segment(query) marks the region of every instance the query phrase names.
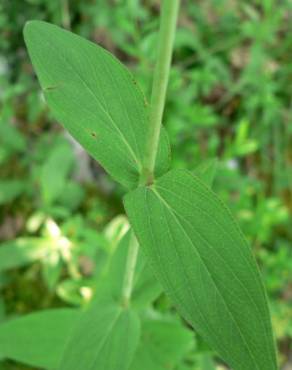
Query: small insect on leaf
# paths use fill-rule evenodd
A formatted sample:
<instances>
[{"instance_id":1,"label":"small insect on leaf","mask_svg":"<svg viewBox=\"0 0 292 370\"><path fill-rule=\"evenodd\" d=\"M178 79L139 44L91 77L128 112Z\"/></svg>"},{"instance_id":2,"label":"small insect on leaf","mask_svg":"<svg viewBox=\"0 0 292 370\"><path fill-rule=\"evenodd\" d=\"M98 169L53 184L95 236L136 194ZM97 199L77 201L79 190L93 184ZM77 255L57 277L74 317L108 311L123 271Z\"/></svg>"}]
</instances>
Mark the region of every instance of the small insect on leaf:
<instances>
[{"instance_id":1,"label":"small insect on leaf","mask_svg":"<svg viewBox=\"0 0 292 370\"><path fill-rule=\"evenodd\" d=\"M55 90L61 86L62 85L56 85L52 86L48 86L43 88L44 92L52 91Z\"/></svg>"}]
</instances>

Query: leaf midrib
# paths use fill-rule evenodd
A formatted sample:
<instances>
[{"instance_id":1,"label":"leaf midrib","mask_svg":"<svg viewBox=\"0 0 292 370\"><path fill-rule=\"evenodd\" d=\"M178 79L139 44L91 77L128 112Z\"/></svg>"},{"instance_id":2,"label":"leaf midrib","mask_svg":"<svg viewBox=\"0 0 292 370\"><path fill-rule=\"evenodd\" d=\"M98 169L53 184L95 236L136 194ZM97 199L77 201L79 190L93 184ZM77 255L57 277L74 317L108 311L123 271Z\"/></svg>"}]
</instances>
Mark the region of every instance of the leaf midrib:
<instances>
[{"instance_id":1,"label":"leaf midrib","mask_svg":"<svg viewBox=\"0 0 292 370\"><path fill-rule=\"evenodd\" d=\"M93 370L95 366L97 360L99 356L99 354L106 343L107 340L113 330L119 319L120 318L123 311L122 308L118 308L117 314L116 315L113 320L112 324L109 326L107 331L103 339L100 343L96 350L96 354L91 365L90 370Z\"/></svg>"}]
</instances>

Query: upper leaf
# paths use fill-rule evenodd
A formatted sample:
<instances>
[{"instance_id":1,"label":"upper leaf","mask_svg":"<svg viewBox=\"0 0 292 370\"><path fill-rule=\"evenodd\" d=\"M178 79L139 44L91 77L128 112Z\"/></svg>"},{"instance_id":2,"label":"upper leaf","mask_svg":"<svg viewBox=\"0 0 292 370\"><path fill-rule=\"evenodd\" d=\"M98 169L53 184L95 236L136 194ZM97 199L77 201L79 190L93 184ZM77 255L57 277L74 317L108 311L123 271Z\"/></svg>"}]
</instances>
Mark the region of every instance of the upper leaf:
<instances>
[{"instance_id":1,"label":"upper leaf","mask_svg":"<svg viewBox=\"0 0 292 370\"><path fill-rule=\"evenodd\" d=\"M160 282L175 304L180 312L234 370L277 370L275 349L266 296L256 263L250 248L230 213L223 203L199 178L184 170L174 170L163 176L152 186L139 188L125 196L125 207L131 223L141 246L145 251Z\"/></svg>"},{"instance_id":2,"label":"upper leaf","mask_svg":"<svg viewBox=\"0 0 292 370\"><path fill-rule=\"evenodd\" d=\"M24 36L27 47L48 104L54 115L81 144L117 181L130 188L134 187L138 184L138 180L141 170L147 130L147 109L145 99L133 77L125 67L107 51L93 43L58 27L41 21L31 21L26 24L24 31ZM163 130L157 161L156 175L164 174L169 165L169 146L166 134Z\"/></svg>"}]
</instances>

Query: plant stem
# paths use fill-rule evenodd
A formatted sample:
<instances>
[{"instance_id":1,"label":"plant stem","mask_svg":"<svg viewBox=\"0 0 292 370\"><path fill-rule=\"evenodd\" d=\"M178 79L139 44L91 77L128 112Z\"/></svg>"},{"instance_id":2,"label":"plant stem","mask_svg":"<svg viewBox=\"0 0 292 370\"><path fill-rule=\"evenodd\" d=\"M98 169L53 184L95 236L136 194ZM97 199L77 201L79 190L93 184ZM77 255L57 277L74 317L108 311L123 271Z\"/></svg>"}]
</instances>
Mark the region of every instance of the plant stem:
<instances>
[{"instance_id":1,"label":"plant stem","mask_svg":"<svg viewBox=\"0 0 292 370\"><path fill-rule=\"evenodd\" d=\"M146 149L143 166L141 182L148 184L152 183L154 178L154 171L160 136L161 126L164 108L170 69L173 46L180 0L162 0L161 20L160 25L158 47L158 55L154 73L150 106L148 134L146 144Z\"/></svg>"},{"instance_id":2,"label":"plant stem","mask_svg":"<svg viewBox=\"0 0 292 370\"><path fill-rule=\"evenodd\" d=\"M122 292L122 305L126 308L129 304L132 292L135 269L139 250L139 245L133 231L131 231L128 253L127 257L125 273Z\"/></svg>"},{"instance_id":3,"label":"plant stem","mask_svg":"<svg viewBox=\"0 0 292 370\"><path fill-rule=\"evenodd\" d=\"M160 24L158 48L158 58L156 64L154 75L151 100L149 120L149 129L146 144L146 150L140 182L145 185L153 182L155 164L160 136L161 124L169 75L174 38L180 0L162 0L161 20ZM128 307L132 292L134 275L139 249L139 244L132 230L126 264L125 276L123 284L122 299L122 305Z\"/></svg>"},{"instance_id":4,"label":"plant stem","mask_svg":"<svg viewBox=\"0 0 292 370\"><path fill-rule=\"evenodd\" d=\"M68 0L61 0L61 4L62 8L61 13L62 11L62 24L65 29L70 30L71 28L70 12L69 8L69 4Z\"/></svg>"}]
</instances>

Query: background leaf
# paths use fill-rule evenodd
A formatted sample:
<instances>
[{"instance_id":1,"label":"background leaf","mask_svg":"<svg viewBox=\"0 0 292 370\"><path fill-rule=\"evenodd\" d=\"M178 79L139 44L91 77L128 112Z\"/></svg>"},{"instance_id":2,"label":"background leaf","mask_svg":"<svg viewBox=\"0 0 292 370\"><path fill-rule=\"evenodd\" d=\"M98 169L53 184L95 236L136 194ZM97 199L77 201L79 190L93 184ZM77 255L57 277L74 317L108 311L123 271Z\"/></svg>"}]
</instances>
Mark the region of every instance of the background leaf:
<instances>
[{"instance_id":1,"label":"background leaf","mask_svg":"<svg viewBox=\"0 0 292 370\"><path fill-rule=\"evenodd\" d=\"M207 160L203 162L196 168L194 172L196 176L198 176L204 183L210 187L212 187L213 182L216 175L218 164L218 162L216 158L208 160Z\"/></svg>"},{"instance_id":2,"label":"background leaf","mask_svg":"<svg viewBox=\"0 0 292 370\"><path fill-rule=\"evenodd\" d=\"M11 359L17 361L33 366L49 369L57 369L59 364L60 359L65 347L66 341L73 326L80 314L77 310L67 309L52 309L38 312L4 322L0 326L0 351L3 358Z\"/></svg>"},{"instance_id":3,"label":"background leaf","mask_svg":"<svg viewBox=\"0 0 292 370\"><path fill-rule=\"evenodd\" d=\"M12 180L0 180L0 205L2 205L11 202L25 191L27 187L26 184L19 180L14 180L10 179Z\"/></svg>"},{"instance_id":4,"label":"background leaf","mask_svg":"<svg viewBox=\"0 0 292 370\"><path fill-rule=\"evenodd\" d=\"M143 254L139 251L136 264L131 303L136 308L143 308L154 301L162 292L162 288L154 275ZM117 301L121 300L125 271L130 239L131 230L129 230L125 236L121 239L111 260L110 265L103 282L101 282L102 289L104 289L105 284L107 285L105 294L110 294L111 298Z\"/></svg>"},{"instance_id":5,"label":"background leaf","mask_svg":"<svg viewBox=\"0 0 292 370\"><path fill-rule=\"evenodd\" d=\"M216 370L214 363L211 356L203 354L203 355L198 356L198 369L201 370Z\"/></svg>"},{"instance_id":6,"label":"background leaf","mask_svg":"<svg viewBox=\"0 0 292 370\"><path fill-rule=\"evenodd\" d=\"M50 243L47 239L43 238L33 237L24 237L5 242L0 245L0 271L12 268L23 266L30 263L34 261L42 258L47 255L50 248Z\"/></svg>"},{"instance_id":7,"label":"background leaf","mask_svg":"<svg viewBox=\"0 0 292 370\"><path fill-rule=\"evenodd\" d=\"M183 357L190 349L193 343L193 333L184 327L177 321L173 319L172 320L157 318L147 318L142 321L141 332L141 340L133 361L129 370L147 370L151 369L160 370L171 370Z\"/></svg>"},{"instance_id":8,"label":"background leaf","mask_svg":"<svg viewBox=\"0 0 292 370\"><path fill-rule=\"evenodd\" d=\"M147 130L147 104L133 77L123 65L104 49L80 37L51 24L39 21L31 21L26 24L24 34L29 53L38 76L48 104L55 116L85 149L118 181L128 187L133 187L138 184L145 144L145 137ZM161 143L158 155L156 174L163 174L169 166L169 146L166 134L163 130Z\"/></svg>"},{"instance_id":9,"label":"background leaf","mask_svg":"<svg viewBox=\"0 0 292 370\"><path fill-rule=\"evenodd\" d=\"M129 367L139 341L140 324L138 318L134 312L117 305L100 305L95 303L82 315L81 319L77 324L65 350L61 363L60 370L82 370L86 369L97 370L125 370Z\"/></svg>"},{"instance_id":10,"label":"background leaf","mask_svg":"<svg viewBox=\"0 0 292 370\"><path fill-rule=\"evenodd\" d=\"M189 172L184 170L175 170L158 179L152 187L141 187L125 196L126 210L140 244L146 253L160 282L175 304L179 311L222 357L234 370L277 370L275 349L265 291L252 253L229 211L213 192L200 180Z\"/></svg>"},{"instance_id":11,"label":"background leaf","mask_svg":"<svg viewBox=\"0 0 292 370\"><path fill-rule=\"evenodd\" d=\"M69 143L65 142L60 145L57 145L49 154L47 159L42 168L40 176L40 181L41 189L43 200L46 205L50 205L59 198L64 191L66 186L68 182L67 178L73 166L74 160L72 149Z\"/></svg>"}]
</instances>

